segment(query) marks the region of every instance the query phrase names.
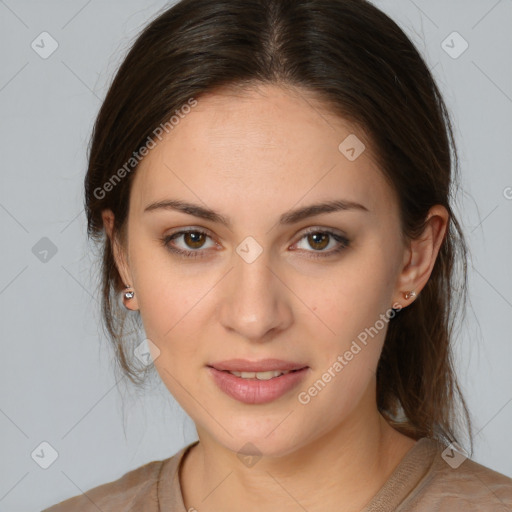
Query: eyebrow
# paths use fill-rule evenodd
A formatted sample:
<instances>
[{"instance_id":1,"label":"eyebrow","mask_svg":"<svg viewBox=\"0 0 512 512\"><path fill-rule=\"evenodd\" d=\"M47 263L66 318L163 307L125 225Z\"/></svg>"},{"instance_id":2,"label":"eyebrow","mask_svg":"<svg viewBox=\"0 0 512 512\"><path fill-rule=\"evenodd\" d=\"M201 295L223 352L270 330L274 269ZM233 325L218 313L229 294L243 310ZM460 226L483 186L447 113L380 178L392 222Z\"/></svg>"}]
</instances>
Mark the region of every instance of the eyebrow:
<instances>
[{"instance_id":1,"label":"eyebrow","mask_svg":"<svg viewBox=\"0 0 512 512\"><path fill-rule=\"evenodd\" d=\"M369 211L365 206L357 202L341 200L332 200L303 207L285 212L279 217L279 224L284 225L291 225L313 216L340 211L351 210ZM231 220L217 212L199 205L180 200L175 200L170 199L154 202L145 207L144 212L149 212L162 209L179 211L200 218L224 225L229 228L231 227Z\"/></svg>"}]
</instances>

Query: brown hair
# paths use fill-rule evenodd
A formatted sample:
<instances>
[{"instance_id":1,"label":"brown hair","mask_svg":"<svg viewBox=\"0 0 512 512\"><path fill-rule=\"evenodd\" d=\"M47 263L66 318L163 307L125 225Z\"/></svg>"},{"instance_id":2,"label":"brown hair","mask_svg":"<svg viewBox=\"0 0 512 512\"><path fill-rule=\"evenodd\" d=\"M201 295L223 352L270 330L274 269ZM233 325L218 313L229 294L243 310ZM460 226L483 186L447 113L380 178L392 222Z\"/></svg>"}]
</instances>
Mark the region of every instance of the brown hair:
<instances>
[{"instance_id":1,"label":"brown hair","mask_svg":"<svg viewBox=\"0 0 512 512\"><path fill-rule=\"evenodd\" d=\"M335 113L358 124L368 133L383 173L397 193L404 237L415 238L422 232L429 207L440 203L450 212L449 226L430 279L415 302L391 319L377 371L377 405L380 412L399 430L414 438L431 437L445 441L456 441L460 427L466 427L471 442L471 421L454 373L450 343L457 313L465 301L467 253L462 231L450 207L458 166L451 125L445 104L425 62L403 31L387 16L365 0L183 0L154 19L137 38L113 80L96 121L90 147L89 165L85 181L85 201L89 235L102 247L102 309L104 324L116 351L118 366L136 385L144 382L128 347L127 320L134 321L134 332L141 328L139 315L132 317L121 307L118 296L123 286L114 262L110 240L104 236L101 211L110 208L115 215L114 232L121 243L124 238L131 183L138 161L132 157L176 111L192 99L228 86L246 87L261 83L285 85L316 95Z\"/></svg>"}]
</instances>

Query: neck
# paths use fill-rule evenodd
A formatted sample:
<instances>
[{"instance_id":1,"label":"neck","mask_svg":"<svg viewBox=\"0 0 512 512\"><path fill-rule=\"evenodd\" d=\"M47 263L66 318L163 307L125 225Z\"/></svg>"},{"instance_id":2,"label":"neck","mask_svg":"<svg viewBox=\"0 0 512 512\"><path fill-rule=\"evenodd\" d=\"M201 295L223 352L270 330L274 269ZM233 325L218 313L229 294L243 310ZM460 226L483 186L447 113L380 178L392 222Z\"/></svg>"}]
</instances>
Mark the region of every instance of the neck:
<instances>
[{"instance_id":1,"label":"neck","mask_svg":"<svg viewBox=\"0 0 512 512\"><path fill-rule=\"evenodd\" d=\"M221 445L205 432L198 431L200 441L189 453L183 462L181 474L183 495L186 508L203 512L218 510L228 512L240 509L241 502L247 512L265 509L298 510L298 505L309 512L338 509L341 502L345 511L359 511L371 500L415 441L393 430L376 409L365 415L359 412L323 436L315 439L289 454L279 457L263 457L251 467L244 466L235 453Z\"/></svg>"}]
</instances>

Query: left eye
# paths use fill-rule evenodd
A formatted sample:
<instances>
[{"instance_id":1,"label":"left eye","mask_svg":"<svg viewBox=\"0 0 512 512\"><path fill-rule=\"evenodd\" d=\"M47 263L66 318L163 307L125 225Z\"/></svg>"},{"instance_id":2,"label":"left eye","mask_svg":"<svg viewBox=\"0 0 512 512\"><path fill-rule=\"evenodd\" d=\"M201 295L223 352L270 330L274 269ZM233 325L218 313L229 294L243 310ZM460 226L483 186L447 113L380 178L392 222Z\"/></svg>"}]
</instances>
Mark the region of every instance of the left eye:
<instances>
[{"instance_id":1,"label":"left eye","mask_svg":"<svg viewBox=\"0 0 512 512\"><path fill-rule=\"evenodd\" d=\"M348 246L349 242L347 238L331 231L311 231L305 234L296 245L299 249L303 249L309 252L320 253L319 256L327 255L339 252ZM303 240L309 247L313 249L313 252L306 247L300 247L299 245Z\"/></svg>"}]
</instances>

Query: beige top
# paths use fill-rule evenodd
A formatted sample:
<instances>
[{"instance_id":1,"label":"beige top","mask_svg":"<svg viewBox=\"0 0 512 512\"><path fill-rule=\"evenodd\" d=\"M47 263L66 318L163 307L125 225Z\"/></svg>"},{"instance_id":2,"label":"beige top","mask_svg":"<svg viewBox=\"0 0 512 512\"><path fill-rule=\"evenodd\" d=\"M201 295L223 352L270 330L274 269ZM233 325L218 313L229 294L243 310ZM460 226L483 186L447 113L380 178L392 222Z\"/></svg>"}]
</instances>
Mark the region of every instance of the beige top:
<instances>
[{"instance_id":1,"label":"beige top","mask_svg":"<svg viewBox=\"0 0 512 512\"><path fill-rule=\"evenodd\" d=\"M422 438L408 452L379 491L361 512L415 512L422 511L506 512L512 510L512 479L466 458L456 469L460 460L453 451L445 452L444 459L442 454L445 447L432 439ZM199 441L195 441L168 459L150 462L123 475L120 479L99 486L44 510L43 512L132 512L187 512L183 500L179 479L180 463L188 449Z\"/></svg>"}]
</instances>

